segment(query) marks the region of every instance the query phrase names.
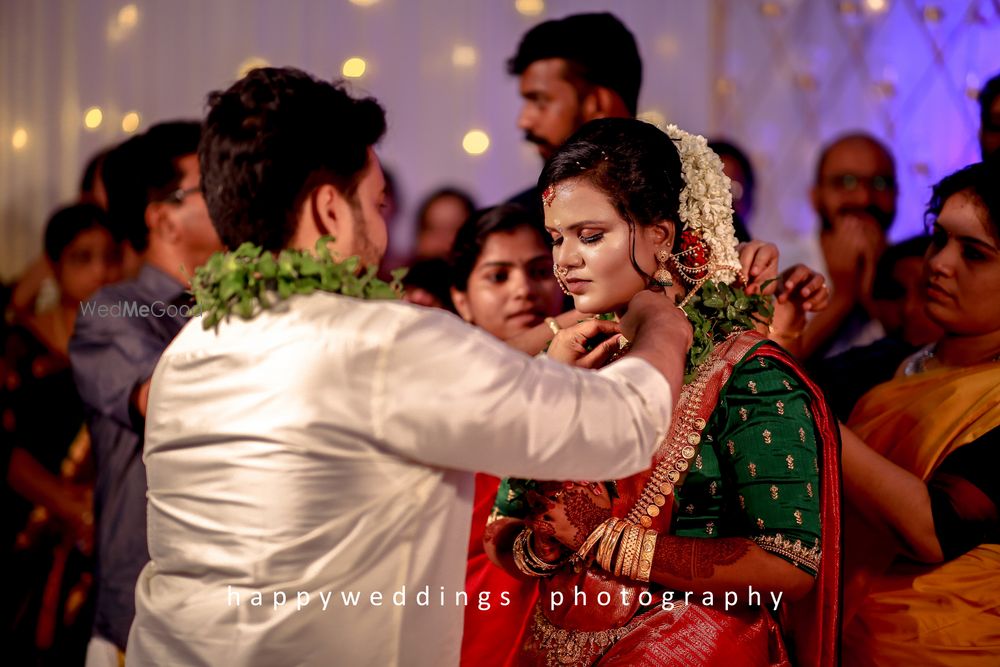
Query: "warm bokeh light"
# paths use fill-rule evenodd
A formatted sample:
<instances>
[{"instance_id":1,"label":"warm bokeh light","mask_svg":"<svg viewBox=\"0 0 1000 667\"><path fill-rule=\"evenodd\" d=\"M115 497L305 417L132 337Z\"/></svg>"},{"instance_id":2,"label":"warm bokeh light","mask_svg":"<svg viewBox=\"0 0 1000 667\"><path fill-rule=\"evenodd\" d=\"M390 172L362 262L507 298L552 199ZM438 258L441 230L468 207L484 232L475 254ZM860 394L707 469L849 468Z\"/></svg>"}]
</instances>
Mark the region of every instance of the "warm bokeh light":
<instances>
[{"instance_id":1,"label":"warm bokeh light","mask_svg":"<svg viewBox=\"0 0 1000 667\"><path fill-rule=\"evenodd\" d=\"M941 7L932 4L924 5L923 12L923 18L929 23L938 23L942 21L944 13Z\"/></svg>"},{"instance_id":2,"label":"warm bokeh light","mask_svg":"<svg viewBox=\"0 0 1000 667\"><path fill-rule=\"evenodd\" d=\"M358 78L363 76L367 68L366 60L358 57L351 57L343 63L342 70L343 76L350 78Z\"/></svg>"},{"instance_id":3,"label":"warm bokeh light","mask_svg":"<svg viewBox=\"0 0 1000 667\"><path fill-rule=\"evenodd\" d=\"M538 16L544 11L545 7L544 0L515 0L515 9L521 14L527 16Z\"/></svg>"},{"instance_id":4,"label":"warm bokeh light","mask_svg":"<svg viewBox=\"0 0 1000 667\"><path fill-rule=\"evenodd\" d=\"M638 119L651 124L662 130L666 127L667 123L666 116L661 111L654 109L650 109L639 113L637 116Z\"/></svg>"},{"instance_id":5,"label":"warm bokeh light","mask_svg":"<svg viewBox=\"0 0 1000 667\"><path fill-rule=\"evenodd\" d=\"M468 45L457 45L453 48L452 55L452 62L455 67L472 67L476 64L478 56L476 49Z\"/></svg>"},{"instance_id":6,"label":"warm bokeh light","mask_svg":"<svg viewBox=\"0 0 1000 667\"><path fill-rule=\"evenodd\" d=\"M265 67L269 67L271 63L267 60L261 57L255 56L250 56L239 64L237 71L237 76L240 80L247 75L251 70Z\"/></svg>"},{"instance_id":7,"label":"warm bokeh light","mask_svg":"<svg viewBox=\"0 0 1000 667\"><path fill-rule=\"evenodd\" d=\"M351 3L358 6L365 7L371 6L377 3L379 0L350 0Z\"/></svg>"},{"instance_id":8,"label":"warm bokeh light","mask_svg":"<svg viewBox=\"0 0 1000 667\"><path fill-rule=\"evenodd\" d=\"M868 10L873 13L883 13L887 11L889 7L889 3L888 0L865 0L865 5Z\"/></svg>"},{"instance_id":9,"label":"warm bokeh light","mask_svg":"<svg viewBox=\"0 0 1000 667\"><path fill-rule=\"evenodd\" d=\"M483 130L474 129L466 133L463 139L462 145L464 150L469 154L474 155L479 155L485 153L490 144L489 136Z\"/></svg>"},{"instance_id":10,"label":"warm bokeh light","mask_svg":"<svg viewBox=\"0 0 1000 667\"><path fill-rule=\"evenodd\" d=\"M103 111L98 107L91 107L84 113L84 124L86 128L92 130L98 128L101 124L103 120Z\"/></svg>"},{"instance_id":11,"label":"warm bokeh light","mask_svg":"<svg viewBox=\"0 0 1000 667\"><path fill-rule=\"evenodd\" d=\"M27 145L28 139L28 134L26 129L22 127L18 127L13 133L11 140L12 147L16 151L22 150Z\"/></svg>"},{"instance_id":12,"label":"warm bokeh light","mask_svg":"<svg viewBox=\"0 0 1000 667\"><path fill-rule=\"evenodd\" d=\"M117 19L118 25L123 28L131 28L137 25L139 17L139 10L135 4L127 4L118 12Z\"/></svg>"},{"instance_id":13,"label":"warm bokeh light","mask_svg":"<svg viewBox=\"0 0 1000 667\"><path fill-rule=\"evenodd\" d=\"M140 113L133 111L124 114L121 125L123 131L127 133L134 133L138 128L141 121Z\"/></svg>"}]
</instances>

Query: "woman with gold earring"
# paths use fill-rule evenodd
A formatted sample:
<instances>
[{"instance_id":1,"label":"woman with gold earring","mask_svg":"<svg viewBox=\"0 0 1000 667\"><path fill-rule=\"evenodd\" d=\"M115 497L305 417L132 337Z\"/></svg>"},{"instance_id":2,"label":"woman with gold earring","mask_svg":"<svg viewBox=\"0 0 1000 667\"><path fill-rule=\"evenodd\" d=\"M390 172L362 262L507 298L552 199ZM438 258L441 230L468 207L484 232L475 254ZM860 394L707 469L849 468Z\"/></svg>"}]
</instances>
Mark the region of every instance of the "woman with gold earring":
<instances>
[{"instance_id":1,"label":"woman with gold earring","mask_svg":"<svg viewBox=\"0 0 1000 667\"><path fill-rule=\"evenodd\" d=\"M545 223L554 245L555 273L582 313L621 315L631 298L642 289L657 289L683 309L696 330L675 419L649 470L635 477L597 484L506 479L499 492L485 546L499 564L538 582L541 595L521 651L522 664L837 665L839 561L839 472L836 429L821 395L790 356L755 330L770 321L771 308L763 296L740 289L741 267L733 232L728 181L704 140L670 126L666 134L649 124L627 119L604 119L588 123L553 156L542 173ZM715 605L711 594L751 588L780 603L758 607ZM584 355L562 331L550 348L548 356L576 364ZM694 592L694 601L677 600L675 592ZM605 607L595 601L604 592L615 602ZM590 600L573 604L577 590Z\"/></svg>"}]
</instances>

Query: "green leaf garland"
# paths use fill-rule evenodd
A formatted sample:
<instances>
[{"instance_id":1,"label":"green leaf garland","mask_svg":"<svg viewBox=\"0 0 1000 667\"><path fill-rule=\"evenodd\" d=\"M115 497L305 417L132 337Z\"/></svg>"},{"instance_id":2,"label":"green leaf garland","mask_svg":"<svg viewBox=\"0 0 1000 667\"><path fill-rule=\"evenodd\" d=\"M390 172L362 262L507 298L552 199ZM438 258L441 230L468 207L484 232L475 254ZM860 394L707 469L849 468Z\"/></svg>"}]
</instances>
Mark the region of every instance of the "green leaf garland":
<instances>
[{"instance_id":1,"label":"green leaf garland","mask_svg":"<svg viewBox=\"0 0 1000 667\"><path fill-rule=\"evenodd\" d=\"M355 256L339 262L333 259L328 246L333 237L325 236L317 241L314 252L285 249L276 255L250 243L244 243L234 251L215 254L194 273L191 290L196 302L194 313L203 316L202 325L205 330L215 327L232 314L248 320L282 300L297 294L306 295L318 291L341 294L362 299L398 299L402 292L401 280L407 269L397 269L392 272L392 280L389 284L376 277L377 267L370 266L359 273L360 259Z\"/></svg>"}]
</instances>

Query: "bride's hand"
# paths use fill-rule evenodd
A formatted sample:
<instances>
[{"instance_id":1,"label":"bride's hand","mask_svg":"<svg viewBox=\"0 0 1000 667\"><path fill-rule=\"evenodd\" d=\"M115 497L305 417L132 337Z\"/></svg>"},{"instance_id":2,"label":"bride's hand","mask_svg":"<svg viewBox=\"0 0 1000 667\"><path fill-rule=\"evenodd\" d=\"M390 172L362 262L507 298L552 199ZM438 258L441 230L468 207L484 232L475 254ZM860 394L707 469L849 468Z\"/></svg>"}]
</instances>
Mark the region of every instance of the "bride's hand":
<instances>
[{"instance_id":1,"label":"bride's hand","mask_svg":"<svg viewBox=\"0 0 1000 667\"><path fill-rule=\"evenodd\" d=\"M535 515L527 522L536 535L555 540L566 548L572 551L577 551L592 531L611 516L611 501L606 488L602 483L587 484L568 482L553 492L545 492L544 487L538 492L530 492L529 501L535 510Z\"/></svg>"},{"instance_id":2,"label":"bride's hand","mask_svg":"<svg viewBox=\"0 0 1000 667\"><path fill-rule=\"evenodd\" d=\"M547 355L551 359L582 368L598 368L606 364L614 353L619 350L620 325L616 322L603 320L586 320L575 325L560 330L553 339L549 347Z\"/></svg>"}]
</instances>

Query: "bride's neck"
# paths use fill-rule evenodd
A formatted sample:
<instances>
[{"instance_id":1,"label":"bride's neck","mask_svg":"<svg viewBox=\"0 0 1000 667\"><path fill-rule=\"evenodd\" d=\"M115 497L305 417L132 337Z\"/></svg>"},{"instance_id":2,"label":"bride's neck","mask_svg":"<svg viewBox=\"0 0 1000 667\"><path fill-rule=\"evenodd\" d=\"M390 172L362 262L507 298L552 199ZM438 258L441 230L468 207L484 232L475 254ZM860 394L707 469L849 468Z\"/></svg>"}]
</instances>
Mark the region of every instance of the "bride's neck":
<instances>
[{"instance_id":1,"label":"bride's neck","mask_svg":"<svg viewBox=\"0 0 1000 667\"><path fill-rule=\"evenodd\" d=\"M942 364L948 366L969 366L995 359L1000 355L1000 330L985 334L966 336L948 334L939 341L936 347L935 355Z\"/></svg>"}]
</instances>

